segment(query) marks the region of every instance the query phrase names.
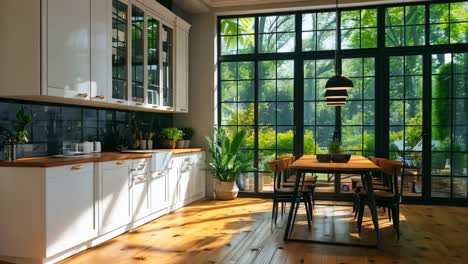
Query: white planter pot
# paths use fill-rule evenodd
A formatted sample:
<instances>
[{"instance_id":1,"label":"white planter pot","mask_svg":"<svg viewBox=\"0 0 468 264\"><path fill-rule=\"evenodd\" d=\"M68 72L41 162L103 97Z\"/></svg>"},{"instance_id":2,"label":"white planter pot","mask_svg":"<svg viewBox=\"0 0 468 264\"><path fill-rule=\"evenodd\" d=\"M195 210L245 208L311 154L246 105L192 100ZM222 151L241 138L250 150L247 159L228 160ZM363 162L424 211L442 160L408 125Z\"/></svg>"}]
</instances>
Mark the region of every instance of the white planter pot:
<instances>
[{"instance_id":1,"label":"white planter pot","mask_svg":"<svg viewBox=\"0 0 468 264\"><path fill-rule=\"evenodd\" d=\"M238 194L239 190L235 182L236 181L230 182L224 182L217 180L216 179L215 186L215 191L216 199L221 200L232 200L236 198Z\"/></svg>"}]
</instances>

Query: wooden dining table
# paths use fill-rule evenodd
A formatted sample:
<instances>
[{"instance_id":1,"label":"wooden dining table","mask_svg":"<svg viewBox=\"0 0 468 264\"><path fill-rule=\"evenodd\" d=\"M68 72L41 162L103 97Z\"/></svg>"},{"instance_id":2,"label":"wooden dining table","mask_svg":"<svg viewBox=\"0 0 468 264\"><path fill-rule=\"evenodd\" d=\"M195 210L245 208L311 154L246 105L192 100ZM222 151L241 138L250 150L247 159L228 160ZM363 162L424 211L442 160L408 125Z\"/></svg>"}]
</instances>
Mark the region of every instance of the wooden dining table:
<instances>
[{"instance_id":1,"label":"wooden dining table","mask_svg":"<svg viewBox=\"0 0 468 264\"><path fill-rule=\"evenodd\" d=\"M370 160L359 155L352 155L348 163L323 162L319 162L316 157L316 155L304 155L289 166L289 169L297 171L295 179L294 190L294 194L292 199L284 236L284 241L291 241L315 243L337 245L374 247L379 245L381 238L378 223L378 218L376 205L372 185L372 172L378 171L381 169ZM306 173L332 173L355 174L360 174L364 187L367 192L367 203L370 210L374 227L376 238L376 243L371 245L367 244L330 241L293 239L291 237L292 230L294 223L295 215L297 211L296 207L300 205L301 196L303 195L302 190L304 190L304 179Z\"/></svg>"}]
</instances>

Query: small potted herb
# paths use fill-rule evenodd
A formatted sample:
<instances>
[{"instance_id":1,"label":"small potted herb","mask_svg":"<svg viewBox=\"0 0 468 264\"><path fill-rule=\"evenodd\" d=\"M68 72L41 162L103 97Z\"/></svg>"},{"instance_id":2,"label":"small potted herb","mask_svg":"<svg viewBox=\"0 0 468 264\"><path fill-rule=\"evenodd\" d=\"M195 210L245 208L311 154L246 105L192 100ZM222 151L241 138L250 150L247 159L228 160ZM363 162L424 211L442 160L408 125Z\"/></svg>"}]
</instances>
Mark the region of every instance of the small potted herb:
<instances>
[{"instance_id":1,"label":"small potted herb","mask_svg":"<svg viewBox=\"0 0 468 264\"><path fill-rule=\"evenodd\" d=\"M182 132L177 128L165 128L161 130L160 136L161 142L161 146L164 148L173 149L176 147L177 141L181 140L182 138Z\"/></svg>"},{"instance_id":2,"label":"small potted herb","mask_svg":"<svg viewBox=\"0 0 468 264\"><path fill-rule=\"evenodd\" d=\"M343 163L347 163L350 159L351 155L347 154L345 154L345 150L342 146L340 142L338 140L334 139L329 145L328 147L328 151L331 156L331 160L334 162Z\"/></svg>"},{"instance_id":3,"label":"small potted herb","mask_svg":"<svg viewBox=\"0 0 468 264\"><path fill-rule=\"evenodd\" d=\"M30 113L26 112L24 108L21 108L16 114L16 122L13 127L13 131L3 127L0 127L0 134L5 144L5 149L6 159L11 160L16 160L17 156L17 144L22 143L26 143L30 140L28 139L29 135L28 130L27 132L26 127L32 120L32 116Z\"/></svg>"},{"instance_id":4,"label":"small potted herb","mask_svg":"<svg viewBox=\"0 0 468 264\"><path fill-rule=\"evenodd\" d=\"M180 128L183 134L183 138L184 148L190 148L190 144L192 139L195 132L193 129L188 127L189 128Z\"/></svg>"}]
</instances>

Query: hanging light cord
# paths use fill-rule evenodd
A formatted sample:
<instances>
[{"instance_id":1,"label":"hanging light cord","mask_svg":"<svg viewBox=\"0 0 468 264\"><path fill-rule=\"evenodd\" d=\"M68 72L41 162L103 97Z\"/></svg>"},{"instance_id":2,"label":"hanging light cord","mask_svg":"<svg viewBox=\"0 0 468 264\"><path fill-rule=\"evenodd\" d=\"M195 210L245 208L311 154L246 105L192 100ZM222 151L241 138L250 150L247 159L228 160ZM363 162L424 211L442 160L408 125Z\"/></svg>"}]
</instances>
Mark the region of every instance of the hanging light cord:
<instances>
[{"instance_id":1,"label":"hanging light cord","mask_svg":"<svg viewBox=\"0 0 468 264\"><path fill-rule=\"evenodd\" d=\"M338 35L338 29L336 30L335 45L335 75L338 75L338 66L337 62L338 44L338 40L339 42ZM338 0L336 0L336 12L335 14L336 24L339 24L337 23L338 17Z\"/></svg>"}]
</instances>

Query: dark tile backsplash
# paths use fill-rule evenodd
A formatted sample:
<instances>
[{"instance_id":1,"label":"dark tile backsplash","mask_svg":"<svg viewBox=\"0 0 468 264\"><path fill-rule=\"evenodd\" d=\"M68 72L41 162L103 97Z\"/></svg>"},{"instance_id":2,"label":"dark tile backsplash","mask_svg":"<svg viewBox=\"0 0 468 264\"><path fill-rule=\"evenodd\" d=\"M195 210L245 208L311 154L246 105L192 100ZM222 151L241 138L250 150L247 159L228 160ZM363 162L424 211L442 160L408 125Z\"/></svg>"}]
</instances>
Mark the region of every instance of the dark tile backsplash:
<instances>
[{"instance_id":1,"label":"dark tile backsplash","mask_svg":"<svg viewBox=\"0 0 468 264\"><path fill-rule=\"evenodd\" d=\"M0 126L11 129L16 119L16 112L23 107L33 115L33 120L27 128L29 132L29 144L19 144L18 157L25 157L61 154L63 144L77 143L85 141L101 141L103 151L114 151L119 146L128 146L131 138L131 121L137 126L140 131L149 132L156 132L159 128L172 126L172 114L139 112L120 110L52 104L8 100L0 99ZM3 141L0 148L0 159L3 159Z\"/></svg>"}]
</instances>

